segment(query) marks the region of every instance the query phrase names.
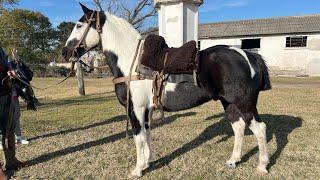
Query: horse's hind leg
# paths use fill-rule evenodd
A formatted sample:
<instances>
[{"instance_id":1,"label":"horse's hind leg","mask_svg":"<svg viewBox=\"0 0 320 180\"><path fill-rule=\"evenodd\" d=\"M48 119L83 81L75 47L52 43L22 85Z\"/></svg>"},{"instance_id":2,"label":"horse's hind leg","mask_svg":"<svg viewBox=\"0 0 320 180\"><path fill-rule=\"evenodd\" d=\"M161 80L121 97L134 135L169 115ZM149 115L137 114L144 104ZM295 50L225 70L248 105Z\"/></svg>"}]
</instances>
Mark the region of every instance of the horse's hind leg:
<instances>
[{"instance_id":1,"label":"horse's hind leg","mask_svg":"<svg viewBox=\"0 0 320 180\"><path fill-rule=\"evenodd\" d=\"M260 120L258 113L254 113L254 115L250 123L249 129L250 127L250 129L256 137L258 142L259 152L259 161L258 170L263 173L268 173L267 169L266 168L269 163L269 160L267 147L266 128L266 124Z\"/></svg>"},{"instance_id":2,"label":"horse's hind leg","mask_svg":"<svg viewBox=\"0 0 320 180\"><path fill-rule=\"evenodd\" d=\"M243 142L245 127L246 124L240 111L234 104L230 104L226 109L227 116L229 120L230 121L235 135L235 139L234 146L231 158L227 161L226 166L232 168L236 168L236 163L240 162L241 161L241 157Z\"/></svg>"}]
</instances>

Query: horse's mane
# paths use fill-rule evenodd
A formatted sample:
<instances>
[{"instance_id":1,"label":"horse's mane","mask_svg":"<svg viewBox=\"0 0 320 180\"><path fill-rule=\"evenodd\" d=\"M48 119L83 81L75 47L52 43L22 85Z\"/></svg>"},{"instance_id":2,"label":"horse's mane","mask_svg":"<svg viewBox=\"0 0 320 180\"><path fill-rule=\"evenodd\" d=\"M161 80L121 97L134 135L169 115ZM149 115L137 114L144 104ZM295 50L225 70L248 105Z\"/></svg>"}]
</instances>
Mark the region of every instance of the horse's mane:
<instances>
[{"instance_id":1,"label":"horse's mane","mask_svg":"<svg viewBox=\"0 0 320 180\"><path fill-rule=\"evenodd\" d=\"M104 50L113 52L117 55L118 59L118 64L120 68L124 73L128 73L134 54L136 50L136 47L141 36L137 30L128 22L124 19L116 16L109 13L105 12L106 17L106 21L103 27L103 32L108 33L101 36L105 39L102 43Z\"/></svg>"},{"instance_id":2,"label":"horse's mane","mask_svg":"<svg viewBox=\"0 0 320 180\"><path fill-rule=\"evenodd\" d=\"M119 28L126 30L128 33L133 34L137 36L141 36L137 30L126 20L122 18L112 14L108 12L105 12L106 17L107 21L106 19L107 23L108 21L112 23Z\"/></svg>"}]
</instances>

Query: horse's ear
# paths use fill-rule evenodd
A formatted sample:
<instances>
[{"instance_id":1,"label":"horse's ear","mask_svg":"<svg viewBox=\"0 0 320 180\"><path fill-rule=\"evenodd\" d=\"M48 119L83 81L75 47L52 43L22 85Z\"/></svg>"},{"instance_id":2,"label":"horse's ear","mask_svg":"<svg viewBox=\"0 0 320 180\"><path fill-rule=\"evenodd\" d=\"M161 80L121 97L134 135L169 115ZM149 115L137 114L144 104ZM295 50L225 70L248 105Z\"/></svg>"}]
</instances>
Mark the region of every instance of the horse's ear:
<instances>
[{"instance_id":1,"label":"horse's ear","mask_svg":"<svg viewBox=\"0 0 320 180\"><path fill-rule=\"evenodd\" d=\"M79 3L84 13L87 17L90 17L91 13L92 15L93 10L91 10L81 3Z\"/></svg>"}]
</instances>

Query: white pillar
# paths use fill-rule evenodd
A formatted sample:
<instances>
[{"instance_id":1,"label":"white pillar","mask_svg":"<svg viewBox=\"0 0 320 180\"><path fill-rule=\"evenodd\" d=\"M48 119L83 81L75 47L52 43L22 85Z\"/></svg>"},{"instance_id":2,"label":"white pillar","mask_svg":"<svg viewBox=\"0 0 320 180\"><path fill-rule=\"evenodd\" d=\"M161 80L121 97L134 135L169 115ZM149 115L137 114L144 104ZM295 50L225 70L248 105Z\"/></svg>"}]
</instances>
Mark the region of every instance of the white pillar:
<instances>
[{"instance_id":1,"label":"white pillar","mask_svg":"<svg viewBox=\"0 0 320 180\"><path fill-rule=\"evenodd\" d=\"M159 35L164 37L170 47L178 47L189 41L194 40L198 43L198 35L199 15L198 8L203 2L203 0L155 0L155 5L158 11L159 23Z\"/></svg>"}]
</instances>

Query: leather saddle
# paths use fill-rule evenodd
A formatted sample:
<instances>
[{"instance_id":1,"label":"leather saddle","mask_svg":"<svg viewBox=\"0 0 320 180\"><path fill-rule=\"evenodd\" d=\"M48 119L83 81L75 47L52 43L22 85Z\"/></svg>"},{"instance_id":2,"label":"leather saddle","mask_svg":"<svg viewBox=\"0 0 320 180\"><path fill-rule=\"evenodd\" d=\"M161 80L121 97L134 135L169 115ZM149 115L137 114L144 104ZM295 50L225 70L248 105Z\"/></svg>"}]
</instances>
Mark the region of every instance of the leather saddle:
<instances>
[{"instance_id":1,"label":"leather saddle","mask_svg":"<svg viewBox=\"0 0 320 180\"><path fill-rule=\"evenodd\" d=\"M185 44L179 48L169 48L165 41L163 37L156 35L150 35L146 37L144 44L143 51L140 62L139 67L137 71L145 75L149 75L154 71L162 72L164 74L193 74L196 67L198 52L195 41L191 41Z\"/></svg>"}]
</instances>

